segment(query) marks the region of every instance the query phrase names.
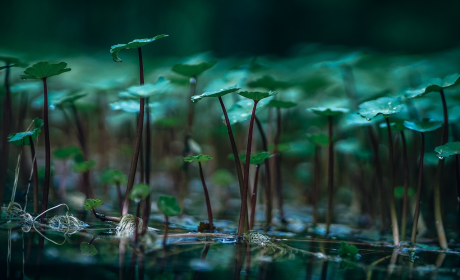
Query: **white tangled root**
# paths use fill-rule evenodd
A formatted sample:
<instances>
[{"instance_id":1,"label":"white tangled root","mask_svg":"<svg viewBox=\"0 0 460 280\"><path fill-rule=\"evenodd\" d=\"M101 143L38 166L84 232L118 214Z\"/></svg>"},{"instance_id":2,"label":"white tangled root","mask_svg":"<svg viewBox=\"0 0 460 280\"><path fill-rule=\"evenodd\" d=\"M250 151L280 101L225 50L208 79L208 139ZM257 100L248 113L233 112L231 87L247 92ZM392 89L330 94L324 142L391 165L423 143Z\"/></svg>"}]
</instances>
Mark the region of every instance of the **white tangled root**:
<instances>
[{"instance_id":1,"label":"white tangled root","mask_svg":"<svg viewBox=\"0 0 460 280\"><path fill-rule=\"evenodd\" d=\"M116 232L118 236L123 237L127 237L132 235L135 233L136 225L136 220L137 218L138 228L138 232L141 232L143 223L141 219L130 214L125 214L121 219L119 223L116 228Z\"/></svg>"}]
</instances>

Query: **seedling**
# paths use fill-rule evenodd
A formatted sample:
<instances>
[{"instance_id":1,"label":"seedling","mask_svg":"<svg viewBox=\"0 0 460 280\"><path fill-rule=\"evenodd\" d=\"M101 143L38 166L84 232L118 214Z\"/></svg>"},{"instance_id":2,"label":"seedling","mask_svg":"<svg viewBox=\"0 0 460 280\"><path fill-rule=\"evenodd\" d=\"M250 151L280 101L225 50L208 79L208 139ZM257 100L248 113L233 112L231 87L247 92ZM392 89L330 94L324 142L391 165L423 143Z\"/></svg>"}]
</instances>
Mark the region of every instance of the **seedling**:
<instances>
[{"instance_id":1,"label":"seedling","mask_svg":"<svg viewBox=\"0 0 460 280\"><path fill-rule=\"evenodd\" d=\"M281 169L281 153L278 146L281 133L281 122L282 124L281 115L281 109L286 109L291 108L297 105L297 104L293 102L276 100L271 100L267 105L267 106L276 108L277 118L277 127L274 142L275 165L274 167L276 176L275 184L275 188L277 192L278 203L278 207L280 212L281 221L286 222L283 206L282 186ZM276 85L276 84L272 86L276 86L281 87L281 85Z\"/></svg>"},{"instance_id":2,"label":"seedling","mask_svg":"<svg viewBox=\"0 0 460 280\"><path fill-rule=\"evenodd\" d=\"M253 127L257 105L260 100L264 99L277 94L278 93L274 91L266 92L252 92L245 91L241 92L238 92L238 94L249 99L253 100L254 104L249 125L248 139L247 143L246 156L246 162L244 166L244 174L243 179L244 179L242 200L239 221L237 237L242 238L244 231L244 225L246 219L244 215L247 211L247 196L249 181L249 172L250 160L252 141Z\"/></svg>"},{"instance_id":3,"label":"seedling","mask_svg":"<svg viewBox=\"0 0 460 280\"><path fill-rule=\"evenodd\" d=\"M96 218L100 219L102 221L107 221L120 222L120 218L116 217L105 216L104 214L96 213L95 209L102 205L103 204L102 200L98 199L87 199L84 204L84 209L88 211L92 211L92 212Z\"/></svg>"},{"instance_id":4,"label":"seedling","mask_svg":"<svg viewBox=\"0 0 460 280\"><path fill-rule=\"evenodd\" d=\"M382 97L378 99L370 101L365 102L359 105L360 111L359 109L358 114L370 121L379 115L384 115L387 126L388 145L389 157L390 182L389 195L389 204L394 242L395 246L399 244L399 233L397 217L394 199L394 191L395 183L394 177L395 169L394 171L393 148L393 144L390 125L389 116L401 112L405 107L405 105L401 103L401 98Z\"/></svg>"},{"instance_id":5,"label":"seedling","mask_svg":"<svg viewBox=\"0 0 460 280\"><path fill-rule=\"evenodd\" d=\"M448 132L449 127L447 106L444 93L444 89L456 86L456 85L460 84L460 74L455 73L447 76L443 79L437 78L431 79L422 84L419 88L406 91L406 96L409 98L414 98L422 96L431 92L439 92L440 94L443 110L443 133L442 144L446 144L448 142L449 130ZM435 223L439 241L441 248L446 249L447 247L447 241L443 225L441 209L441 205L440 188L443 165L444 161L438 161L436 172L435 180L434 193L433 197L434 201L434 211L436 223Z\"/></svg>"},{"instance_id":6,"label":"seedling","mask_svg":"<svg viewBox=\"0 0 460 280\"><path fill-rule=\"evenodd\" d=\"M96 248L92 243L92 239L90 242L91 243L86 242L82 242L80 245L80 251L82 255L91 256L97 255L98 254L98 250Z\"/></svg>"},{"instance_id":7,"label":"seedling","mask_svg":"<svg viewBox=\"0 0 460 280\"><path fill-rule=\"evenodd\" d=\"M455 163L456 161L455 168L456 177L457 193L457 201L460 205L460 180L459 161L458 156L460 152L460 142L449 142L444 145L436 147L435 150L438 154L438 159L442 160L447 157L455 155ZM460 230L460 206L459 207L459 228ZM459 230L459 235L460 235L460 231Z\"/></svg>"},{"instance_id":8,"label":"seedling","mask_svg":"<svg viewBox=\"0 0 460 280\"><path fill-rule=\"evenodd\" d=\"M33 205L34 213L39 213L38 207L38 198L39 194L38 185L38 171L36 159L35 148L34 141L39 135L41 131L41 127L43 126L43 120L36 118L33 120L34 128L32 131L30 126L25 132L16 133L8 135L8 142L12 142L15 146L30 146L31 150L32 161L33 169L33 190L34 194L33 201Z\"/></svg>"},{"instance_id":9,"label":"seedling","mask_svg":"<svg viewBox=\"0 0 460 280\"><path fill-rule=\"evenodd\" d=\"M135 242L139 241L138 240L138 232L139 224L138 226L139 221L141 204L141 201L146 199L146 198L150 196L150 189L149 185L141 183L136 185L135 185L129 196L130 198L131 199L135 201L137 205L136 215L135 236ZM142 224L143 228L141 229L144 229L144 224L146 229L147 228L148 220L148 216L144 216L143 222Z\"/></svg>"},{"instance_id":10,"label":"seedling","mask_svg":"<svg viewBox=\"0 0 460 280\"><path fill-rule=\"evenodd\" d=\"M123 203L123 196L121 190L121 185L126 184L127 182L127 176L119 170L109 168L104 170L101 174L100 178L103 183L109 184L116 185L119 204L119 210L121 214Z\"/></svg>"},{"instance_id":11,"label":"seedling","mask_svg":"<svg viewBox=\"0 0 460 280\"><path fill-rule=\"evenodd\" d=\"M416 242L417 226L419 217L420 210L421 196L421 191L423 171L423 166L425 143L425 132L436 130L442 126L442 122L429 119L421 119L423 120L413 122L409 121L404 121L404 126L409 129L420 132L421 134L421 151L419 167L419 172L417 192L416 205L414 215L414 219L411 238L411 241L414 245Z\"/></svg>"},{"instance_id":12,"label":"seedling","mask_svg":"<svg viewBox=\"0 0 460 280\"><path fill-rule=\"evenodd\" d=\"M50 179L50 139L49 132L48 109L48 98L47 79L53 76L55 76L72 70L70 68L66 68L67 64L68 63L62 62L55 64L51 64L45 61L36 63L32 66L27 68L24 72L25 75L21 75L21 79L37 79L42 80L43 84L44 94L44 122L45 144L45 176L43 189L42 206L41 211L43 212L47 209L48 203L48 199ZM42 216L42 221L44 221L46 214Z\"/></svg>"},{"instance_id":13,"label":"seedling","mask_svg":"<svg viewBox=\"0 0 460 280\"><path fill-rule=\"evenodd\" d=\"M326 235L330 234L330 225L332 221L333 210L332 203L333 205L334 182L334 173L333 175L334 167L334 156L333 125L333 117L340 115L349 111L348 109L342 108L311 108L308 110L318 115L328 117L329 146L328 167L328 208L326 216Z\"/></svg>"},{"instance_id":14,"label":"seedling","mask_svg":"<svg viewBox=\"0 0 460 280\"><path fill-rule=\"evenodd\" d=\"M146 45L152 42L163 38L169 36L162 34L156 36L152 38L144 39L137 39L130 42L126 44L120 44L112 46L110 50L112 57L115 62L123 62L118 56L119 52L124 49L138 48L139 64L139 72L140 86L144 85L144 72L143 65L142 52L141 48ZM128 181L126 190L126 194L130 193L133 188L140 148L141 144L144 116L145 98L141 96L139 106L139 113L136 138L133 155L131 163L130 172L128 177ZM122 210L122 214L125 215L128 213L129 205L129 199L126 195L124 205Z\"/></svg>"},{"instance_id":15,"label":"seedling","mask_svg":"<svg viewBox=\"0 0 460 280\"><path fill-rule=\"evenodd\" d=\"M166 243L168 231L169 221L169 217L178 215L181 213L181 209L177 202L176 198L171 196L160 196L158 200L158 207L160 210L165 216L165 231L163 241L163 247L166 247Z\"/></svg>"},{"instance_id":16,"label":"seedling","mask_svg":"<svg viewBox=\"0 0 460 280\"><path fill-rule=\"evenodd\" d=\"M342 241L340 247L338 251L339 256L342 258L342 262L340 264L340 268L345 269L352 269L356 267L356 262L358 259L358 248L355 246Z\"/></svg>"},{"instance_id":17,"label":"seedling","mask_svg":"<svg viewBox=\"0 0 460 280\"><path fill-rule=\"evenodd\" d=\"M195 156L190 156L184 157L184 161L187 162L198 162L200 174L201 179L205 196L208 216L209 228L210 231L214 231L213 217L212 212L210 200L203 173L202 167L201 163L204 162L208 161L212 159L210 156L200 154Z\"/></svg>"}]
</instances>

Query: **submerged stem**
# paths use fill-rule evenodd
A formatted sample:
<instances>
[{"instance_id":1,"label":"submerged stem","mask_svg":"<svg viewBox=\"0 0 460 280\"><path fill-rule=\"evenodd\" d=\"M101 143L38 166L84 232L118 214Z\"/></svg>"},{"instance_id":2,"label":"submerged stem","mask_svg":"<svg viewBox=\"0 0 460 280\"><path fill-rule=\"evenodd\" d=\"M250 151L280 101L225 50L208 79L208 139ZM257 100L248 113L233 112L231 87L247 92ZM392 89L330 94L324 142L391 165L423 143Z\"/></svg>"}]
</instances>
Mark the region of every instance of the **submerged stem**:
<instances>
[{"instance_id":1,"label":"submerged stem","mask_svg":"<svg viewBox=\"0 0 460 280\"><path fill-rule=\"evenodd\" d=\"M251 202L251 213L249 225L249 230L252 230L253 228L254 223L255 219L255 215L257 199L258 178L258 177L260 166L261 165L257 165L256 168L255 176L254 181L253 192Z\"/></svg>"},{"instance_id":2,"label":"submerged stem","mask_svg":"<svg viewBox=\"0 0 460 280\"><path fill-rule=\"evenodd\" d=\"M399 233L397 217L394 199L394 171L393 146L391 130L389 119L387 116L385 119L387 126L388 143L389 155L389 162L390 178L389 199L392 229L394 242L394 245L399 245Z\"/></svg>"},{"instance_id":3,"label":"submerged stem","mask_svg":"<svg viewBox=\"0 0 460 280\"><path fill-rule=\"evenodd\" d=\"M406 232L407 210L407 201L408 197L409 179L409 169L407 155L407 149L405 136L403 131L400 131L401 138L402 142L403 154L404 178L404 188L403 205L402 212L401 233L401 240L405 242L406 236Z\"/></svg>"},{"instance_id":4,"label":"submerged stem","mask_svg":"<svg viewBox=\"0 0 460 280\"><path fill-rule=\"evenodd\" d=\"M150 125L151 125L150 111L149 102L149 98L146 98L146 133L145 154L146 152L145 161L145 183L150 186L150 180L151 160L151 129ZM148 222L150 214L150 197L151 199L150 193L145 199L144 204L144 208L142 214L143 223L142 226L142 234L146 233L148 226Z\"/></svg>"},{"instance_id":5,"label":"submerged stem","mask_svg":"<svg viewBox=\"0 0 460 280\"><path fill-rule=\"evenodd\" d=\"M421 195L422 178L423 172L424 153L425 141L425 139L424 134L425 133L421 132L421 150L419 168L418 184L417 188L416 207L415 206L413 225L411 237L411 241L414 245L416 242L417 227L418 223L420 211Z\"/></svg>"},{"instance_id":6,"label":"submerged stem","mask_svg":"<svg viewBox=\"0 0 460 280\"><path fill-rule=\"evenodd\" d=\"M198 162L199 166L200 175L204 191L206 201L207 211L209 223L210 230L213 231L214 229L213 222L213 218L210 200L203 173L202 168L201 162Z\"/></svg>"},{"instance_id":7,"label":"submerged stem","mask_svg":"<svg viewBox=\"0 0 460 280\"><path fill-rule=\"evenodd\" d=\"M163 246L165 249L166 245L167 238L169 226L169 218L166 214L165 217L165 230L163 238Z\"/></svg>"},{"instance_id":8,"label":"submerged stem","mask_svg":"<svg viewBox=\"0 0 460 280\"><path fill-rule=\"evenodd\" d=\"M30 144L32 161L33 167L33 190L34 194L33 199L33 205L34 213L38 213L38 194L39 190L38 181L38 171L36 159L35 148L33 140L31 136L29 136L29 140Z\"/></svg>"},{"instance_id":9,"label":"submerged stem","mask_svg":"<svg viewBox=\"0 0 460 280\"><path fill-rule=\"evenodd\" d=\"M326 219L326 234L327 236L330 232L330 225L332 221L333 211L333 204L332 206L333 200L334 176L333 172L334 164L334 155L333 146L334 148L333 139L333 125L332 116L328 116L328 124L329 122L328 129L329 134L328 165L328 205Z\"/></svg>"},{"instance_id":10,"label":"submerged stem","mask_svg":"<svg viewBox=\"0 0 460 280\"><path fill-rule=\"evenodd\" d=\"M276 108L277 110L277 129L274 140L275 168L276 175L275 178L275 183L277 195L278 202L278 206L280 213L280 218L283 223L287 222L286 221L284 213L283 204L282 188L281 171L281 156L279 152L278 153L278 148L279 140L281 132L281 117L280 108Z\"/></svg>"}]
</instances>

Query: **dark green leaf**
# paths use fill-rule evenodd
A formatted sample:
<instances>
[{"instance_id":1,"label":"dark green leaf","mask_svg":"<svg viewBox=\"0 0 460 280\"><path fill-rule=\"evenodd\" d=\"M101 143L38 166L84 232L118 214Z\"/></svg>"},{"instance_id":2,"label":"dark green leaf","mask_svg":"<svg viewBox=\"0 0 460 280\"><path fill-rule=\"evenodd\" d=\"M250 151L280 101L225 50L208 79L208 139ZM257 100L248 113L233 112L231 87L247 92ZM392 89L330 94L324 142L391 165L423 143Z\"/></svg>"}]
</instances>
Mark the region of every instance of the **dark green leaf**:
<instances>
[{"instance_id":1,"label":"dark green leaf","mask_svg":"<svg viewBox=\"0 0 460 280\"><path fill-rule=\"evenodd\" d=\"M449 142L444 145L436 147L434 151L438 153L438 157L442 158L460 154L460 142Z\"/></svg>"},{"instance_id":2,"label":"dark green leaf","mask_svg":"<svg viewBox=\"0 0 460 280\"><path fill-rule=\"evenodd\" d=\"M390 128L395 131L402 131L406 129L405 125L403 120L399 120L393 119L392 120L390 123ZM382 122L384 123L380 123L379 127L382 128L387 128L387 126L386 122Z\"/></svg>"},{"instance_id":3,"label":"dark green leaf","mask_svg":"<svg viewBox=\"0 0 460 280\"><path fill-rule=\"evenodd\" d=\"M81 150L79 147L75 146L66 146L68 147L59 148L55 150L53 154L56 158L63 159L67 159L73 157L74 157L78 154L81 154Z\"/></svg>"},{"instance_id":4,"label":"dark green leaf","mask_svg":"<svg viewBox=\"0 0 460 280\"><path fill-rule=\"evenodd\" d=\"M190 156L184 157L184 161L187 162L205 162L213 159L209 156L200 154L195 156Z\"/></svg>"},{"instance_id":5,"label":"dark green leaf","mask_svg":"<svg viewBox=\"0 0 460 280\"><path fill-rule=\"evenodd\" d=\"M224 89L219 89L221 90L210 92L206 92L200 95L195 95L191 97L191 101L194 102L194 103L199 101L204 98L209 97L221 97L227 94L239 91L241 89L236 86Z\"/></svg>"},{"instance_id":6,"label":"dark green leaf","mask_svg":"<svg viewBox=\"0 0 460 280\"><path fill-rule=\"evenodd\" d=\"M145 199L150 193L150 189L149 185L141 183L134 186L133 189L130 194L130 199L135 200L135 201Z\"/></svg>"},{"instance_id":7,"label":"dark green leaf","mask_svg":"<svg viewBox=\"0 0 460 280\"><path fill-rule=\"evenodd\" d=\"M293 102L277 100L272 100L266 105L270 107L281 108L289 108L293 107L297 105L297 103Z\"/></svg>"},{"instance_id":8,"label":"dark green leaf","mask_svg":"<svg viewBox=\"0 0 460 280\"><path fill-rule=\"evenodd\" d=\"M435 120L431 119L421 119L423 120L413 121L404 121L404 125L406 128L420 132L426 132L435 130L441 127L443 123L440 121Z\"/></svg>"},{"instance_id":9,"label":"dark green leaf","mask_svg":"<svg viewBox=\"0 0 460 280\"><path fill-rule=\"evenodd\" d=\"M52 103L56 106L61 106L64 104L69 103L67 104L73 103L79 99L87 95L86 93L72 93L74 94L70 94L63 97Z\"/></svg>"},{"instance_id":10,"label":"dark green leaf","mask_svg":"<svg viewBox=\"0 0 460 280\"><path fill-rule=\"evenodd\" d=\"M260 165L268 158L272 157L274 155L270 155L269 152L265 151L259 153L252 155L251 154L250 160L250 164L255 165ZM244 159L243 162L244 164L246 161L246 159Z\"/></svg>"},{"instance_id":11,"label":"dark green leaf","mask_svg":"<svg viewBox=\"0 0 460 280\"><path fill-rule=\"evenodd\" d=\"M127 183L127 176L119 170L113 169L108 168L103 171L100 176L100 180L104 183L109 184L118 184L123 185Z\"/></svg>"},{"instance_id":12,"label":"dark green leaf","mask_svg":"<svg viewBox=\"0 0 460 280\"><path fill-rule=\"evenodd\" d=\"M122 62L122 59L119 58L118 55L119 52L124 49L129 49L140 48L156 40L169 36L169 35L160 34L152 38L142 39L136 39L126 44L118 44L111 47L110 51L113 61L118 62Z\"/></svg>"},{"instance_id":13,"label":"dark green leaf","mask_svg":"<svg viewBox=\"0 0 460 280\"><path fill-rule=\"evenodd\" d=\"M325 134L317 133L313 134L307 134L308 139L316 145L324 146L329 145L329 136Z\"/></svg>"},{"instance_id":14,"label":"dark green leaf","mask_svg":"<svg viewBox=\"0 0 460 280\"><path fill-rule=\"evenodd\" d=\"M190 78L199 76L199 75L215 66L217 62L216 61L212 61L210 62L203 62L196 64L177 64L172 67L172 71L176 73Z\"/></svg>"},{"instance_id":15,"label":"dark green leaf","mask_svg":"<svg viewBox=\"0 0 460 280\"><path fill-rule=\"evenodd\" d=\"M88 161L78 162L74 167L74 171L84 173L82 172L86 172L96 164L97 163L93 160Z\"/></svg>"},{"instance_id":16,"label":"dark green leaf","mask_svg":"<svg viewBox=\"0 0 460 280\"><path fill-rule=\"evenodd\" d=\"M33 130L24 132L16 133L8 135L8 142L12 142L13 144L17 146L26 145L30 145L30 137L32 137L32 141L34 141L39 135L41 131L41 127L42 127L44 123L43 120L39 119L40 118L35 118L33 121L34 125L34 129Z\"/></svg>"},{"instance_id":17,"label":"dark green leaf","mask_svg":"<svg viewBox=\"0 0 460 280\"><path fill-rule=\"evenodd\" d=\"M405 92L406 96L409 98L413 98L417 97L422 96L431 92L440 92L441 89L443 89L455 86L459 84L460 84L460 74L457 73L446 76L444 79L436 78L431 79L425 82L419 87L416 89L409 90Z\"/></svg>"},{"instance_id":18,"label":"dark green leaf","mask_svg":"<svg viewBox=\"0 0 460 280\"><path fill-rule=\"evenodd\" d=\"M342 241L340 247L338 251L340 257L345 259L356 260L358 256L358 249L356 246L348 244L347 243Z\"/></svg>"},{"instance_id":19,"label":"dark green leaf","mask_svg":"<svg viewBox=\"0 0 460 280\"><path fill-rule=\"evenodd\" d=\"M289 87L289 83L275 80L273 77L266 75L256 80L247 83L247 86L253 88L263 88L269 90L274 90L283 89Z\"/></svg>"},{"instance_id":20,"label":"dark green leaf","mask_svg":"<svg viewBox=\"0 0 460 280\"><path fill-rule=\"evenodd\" d=\"M180 119L172 117L166 117L156 120L155 124L161 127L165 127L169 128L174 127L178 127L182 125L182 121Z\"/></svg>"},{"instance_id":21,"label":"dark green leaf","mask_svg":"<svg viewBox=\"0 0 460 280\"><path fill-rule=\"evenodd\" d=\"M358 114L358 110L347 115L344 121L349 126L359 126L363 125L365 126L374 124L378 119L379 118L375 118L368 120L366 118L360 117L362 116Z\"/></svg>"},{"instance_id":22,"label":"dark green leaf","mask_svg":"<svg viewBox=\"0 0 460 280\"><path fill-rule=\"evenodd\" d=\"M81 254L88 256L93 256L97 254L98 254L98 252L94 245L86 242L82 242L80 245L80 248Z\"/></svg>"},{"instance_id":23,"label":"dark green leaf","mask_svg":"<svg viewBox=\"0 0 460 280\"><path fill-rule=\"evenodd\" d=\"M169 196L160 196L158 200L158 208L159 208L161 212L167 216L175 216L179 214L180 214L181 210L180 206L179 206L175 197Z\"/></svg>"},{"instance_id":24,"label":"dark green leaf","mask_svg":"<svg viewBox=\"0 0 460 280\"><path fill-rule=\"evenodd\" d=\"M367 119L370 120L381 114L385 117L387 117L390 115L401 112L405 108L405 104L401 103L401 97L394 98L390 97L383 97L378 99L370 101L365 102L359 105L360 111L359 109L358 114Z\"/></svg>"},{"instance_id":25,"label":"dark green leaf","mask_svg":"<svg viewBox=\"0 0 460 280\"><path fill-rule=\"evenodd\" d=\"M64 73L65 72L71 71L71 69L70 68L66 68L67 64L68 63L62 62L55 64L50 64L49 62L45 61L41 61L27 68L24 72L25 75L21 75L21 79L40 79L47 78Z\"/></svg>"},{"instance_id":26,"label":"dark green leaf","mask_svg":"<svg viewBox=\"0 0 460 280\"><path fill-rule=\"evenodd\" d=\"M276 91L264 92L254 92L243 91L236 93L246 98L251 99L255 101L259 101L268 97L276 95L277 93Z\"/></svg>"},{"instance_id":27,"label":"dark green leaf","mask_svg":"<svg viewBox=\"0 0 460 280\"><path fill-rule=\"evenodd\" d=\"M84 204L84 208L85 210L90 211L97 208L103 204L103 202L99 199L87 199L85 203Z\"/></svg>"},{"instance_id":28,"label":"dark green leaf","mask_svg":"<svg viewBox=\"0 0 460 280\"><path fill-rule=\"evenodd\" d=\"M349 112L349 110L345 108L331 108L319 107L315 107L317 108L312 108L306 109L318 115L323 116L336 116L345 113Z\"/></svg>"}]
</instances>

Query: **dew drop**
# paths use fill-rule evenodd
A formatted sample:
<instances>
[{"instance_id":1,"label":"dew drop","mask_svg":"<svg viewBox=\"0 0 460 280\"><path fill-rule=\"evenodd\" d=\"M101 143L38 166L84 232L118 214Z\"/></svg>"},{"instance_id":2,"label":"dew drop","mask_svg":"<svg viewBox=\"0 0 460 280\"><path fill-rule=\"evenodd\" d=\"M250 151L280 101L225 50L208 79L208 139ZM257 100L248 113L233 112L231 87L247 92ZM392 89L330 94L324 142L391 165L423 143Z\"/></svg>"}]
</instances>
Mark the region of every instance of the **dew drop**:
<instances>
[{"instance_id":1,"label":"dew drop","mask_svg":"<svg viewBox=\"0 0 460 280\"><path fill-rule=\"evenodd\" d=\"M445 157L439 156L438 155L439 160L443 160L444 158Z\"/></svg>"},{"instance_id":2,"label":"dew drop","mask_svg":"<svg viewBox=\"0 0 460 280\"><path fill-rule=\"evenodd\" d=\"M367 121L371 121L371 119L370 118L366 118Z\"/></svg>"}]
</instances>

